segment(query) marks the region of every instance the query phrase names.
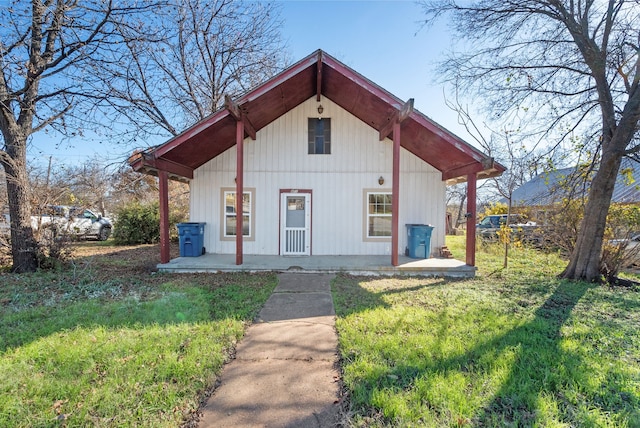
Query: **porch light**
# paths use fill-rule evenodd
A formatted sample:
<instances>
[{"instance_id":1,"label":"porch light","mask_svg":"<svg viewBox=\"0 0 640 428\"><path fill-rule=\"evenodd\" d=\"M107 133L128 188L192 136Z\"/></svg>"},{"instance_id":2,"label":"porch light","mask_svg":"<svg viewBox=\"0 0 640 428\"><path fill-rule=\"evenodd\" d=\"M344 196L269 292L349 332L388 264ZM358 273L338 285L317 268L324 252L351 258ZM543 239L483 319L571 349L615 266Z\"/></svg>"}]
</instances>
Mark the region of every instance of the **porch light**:
<instances>
[{"instance_id":1,"label":"porch light","mask_svg":"<svg viewBox=\"0 0 640 428\"><path fill-rule=\"evenodd\" d=\"M320 116L322 114L324 109L323 108L321 104L317 107L317 110Z\"/></svg>"},{"instance_id":2,"label":"porch light","mask_svg":"<svg viewBox=\"0 0 640 428\"><path fill-rule=\"evenodd\" d=\"M380 176L378 180L379 185L383 185L385 181L383 176Z\"/></svg>"}]
</instances>

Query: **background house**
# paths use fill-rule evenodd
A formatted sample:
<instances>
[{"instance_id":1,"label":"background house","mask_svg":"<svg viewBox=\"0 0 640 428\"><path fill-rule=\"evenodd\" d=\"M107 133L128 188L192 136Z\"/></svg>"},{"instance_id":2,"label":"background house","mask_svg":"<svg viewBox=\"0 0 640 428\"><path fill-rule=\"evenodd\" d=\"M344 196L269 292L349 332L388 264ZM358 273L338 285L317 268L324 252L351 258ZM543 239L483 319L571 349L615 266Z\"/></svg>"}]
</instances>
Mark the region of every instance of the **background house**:
<instances>
[{"instance_id":1,"label":"background house","mask_svg":"<svg viewBox=\"0 0 640 428\"><path fill-rule=\"evenodd\" d=\"M430 248L443 247L445 232L445 185L470 180L470 210L475 212L475 180L502 174L505 168L415 110L412 100L405 103L322 51L317 51L238 99L228 99L225 107L161 146L132 157L129 162L136 171L159 175L160 179L161 216L166 217L166 186L161 183L172 176L190 181L190 221L206 223L204 241L207 253L236 254L237 264L242 264L242 254L279 255L389 255L394 266L407 245L405 225L417 223L434 225ZM161 257L168 262L168 252ZM471 253L476 245L468 245ZM468 264L474 263L468 254Z\"/></svg>"},{"instance_id":2,"label":"background house","mask_svg":"<svg viewBox=\"0 0 640 428\"><path fill-rule=\"evenodd\" d=\"M550 171L540 174L533 179L527 182L514 191L512 197L512 205L518 210L526 209L532 219L543 222L546 214L553 205L559 202L564 198L575 198L585 196L589 187L589 178L585 179L579 169L575 167L569 167ZM628 158L622 160L621 171L616 181L612 198L612 203L631 204L640 204L640 163Z\"/></svg>"}]
</instances>

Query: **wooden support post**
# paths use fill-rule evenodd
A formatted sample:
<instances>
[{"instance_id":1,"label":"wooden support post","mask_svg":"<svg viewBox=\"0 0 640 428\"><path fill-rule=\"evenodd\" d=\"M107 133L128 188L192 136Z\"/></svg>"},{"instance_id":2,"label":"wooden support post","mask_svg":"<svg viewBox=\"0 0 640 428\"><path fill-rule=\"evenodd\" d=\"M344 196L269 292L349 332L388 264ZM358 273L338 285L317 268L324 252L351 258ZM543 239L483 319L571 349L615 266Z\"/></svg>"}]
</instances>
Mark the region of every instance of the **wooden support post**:
<instances>
[{"instance_id":1,"label":"wooden support post","mask_svg":"<svg viewBox=\"0 0 640 428\"><path fill-rule=\"evenodd\" d=\"M168 172L163 170L158 170L159 184L159 199L160 207L159 205L160 217L160 259L163 264L170 262L170 250L169 227L168 187Z\"/></svg>"},{"instance_id":2,"label":"wooden support post","mask_svg":"<svg viewBox=\"0 0 640 428\"><path fill-rule=\"evenodd\" d=\"M244 124L240 119L236 123L236 147L237 151L236 184L236 265L243 265L243 151L244 129Z\"/></svg>"},{"instance_id":3,"label":"wooden support post","mask_svg":"<svg viewBox=\"0 0 640 428\"><path fill-rule=\"evenodd\" d=\"M475 173L467 175L467 202L466 225L466 264L470 266L475 266L476 238L476 195L477 177Z\"/></svg>"},{"instance_id":4,"label":"wooden support post","mask_svg":"<svg viewBox=\"0 0 640 428\"><path fill-rule=\"evenodd\" d=\"M400 153L400 123L396 122L393 127L393 144L392 197L392 229L391 233L392 237L391 253L391 262L392 266L399 266L399 250L398 246L399 240L399 229L398 225L399 219L399 201Z\"/></svg>"}]
</instances>

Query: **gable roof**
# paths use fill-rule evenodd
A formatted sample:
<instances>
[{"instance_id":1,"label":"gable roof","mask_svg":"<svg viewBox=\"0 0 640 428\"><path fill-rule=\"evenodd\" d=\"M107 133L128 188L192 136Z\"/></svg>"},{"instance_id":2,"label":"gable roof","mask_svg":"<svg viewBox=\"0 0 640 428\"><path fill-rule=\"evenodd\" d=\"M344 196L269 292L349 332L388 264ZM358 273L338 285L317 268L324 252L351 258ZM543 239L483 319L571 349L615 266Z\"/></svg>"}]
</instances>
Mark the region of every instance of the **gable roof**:
<instances>
[{"instance_id":1,"label":"gable roof","mask_svg":"<svg viewBox=\"0 0 640 428\"><path fill-rule=\"evenodd\" d=\"M540 174L531 180L525 183L514 191L512 195L512 200L514 205L523 206L549 206L559 201L566 193L563 189L568 182L577 181L574 176L578 170L576 167L569 167ZM632 178L630 181L620 173L617 177L612 198L612 202L617 203L640 203L640 163L631 159L626 158L622 160L621 170L628 169Z\"/></svg>"},{"instance_id":2,"label":"gable roof","mask_svg":"<svg viewBox=\"0 0 640 428\"><path fill-rule=\"evenodd\" d=\"M324 96L381 133L381 140L388 135L389 124L397 118L405 103L385 90L322 51L318 50L234 101L240 111L232 112L226 106L163 144L152 149L135 154L128 160L134 170L155 175L159 169L166 171L173 177L192 178L194 170L235 145L236 119L238 112L256 132L313 96L319 100ZM504 167L416 110L411 109L409 114L401 123L401 146L442 172L442 179L450 183L465 181L468 174L476 173L479 180L504 173Z\"/></svg>"}]
</instances>

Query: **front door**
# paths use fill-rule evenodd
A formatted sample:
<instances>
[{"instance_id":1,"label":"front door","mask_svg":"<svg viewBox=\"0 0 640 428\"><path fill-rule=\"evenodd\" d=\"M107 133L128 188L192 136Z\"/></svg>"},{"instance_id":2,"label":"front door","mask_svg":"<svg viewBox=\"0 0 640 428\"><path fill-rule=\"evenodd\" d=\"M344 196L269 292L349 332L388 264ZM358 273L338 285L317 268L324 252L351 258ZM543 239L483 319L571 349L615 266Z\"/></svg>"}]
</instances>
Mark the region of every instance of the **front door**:
<instances>
[{"instance_id":1,"label":"front door","mask_svg":"<svg viewBox=\"0 0 640 428\"><path fill-rule=\"evenodd\" d=\"M281 193L281 254L285 256L304 255L310 255L311 245L311 193Z\"/></svg>"}]
</instances>

